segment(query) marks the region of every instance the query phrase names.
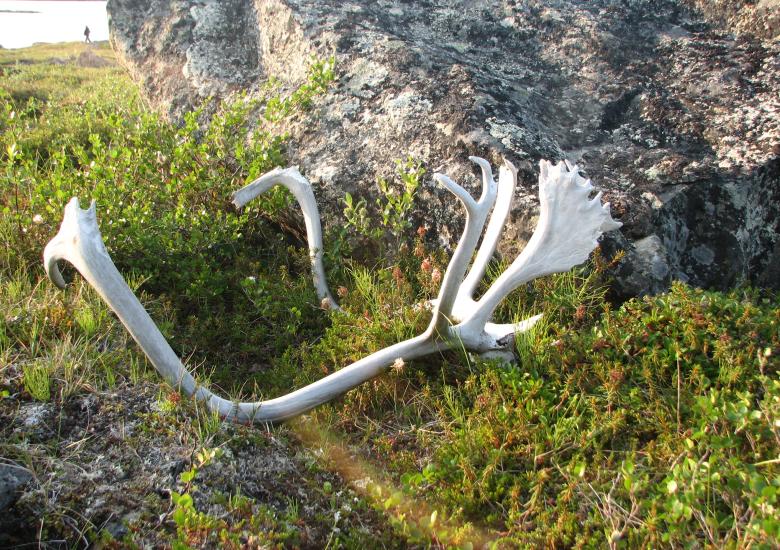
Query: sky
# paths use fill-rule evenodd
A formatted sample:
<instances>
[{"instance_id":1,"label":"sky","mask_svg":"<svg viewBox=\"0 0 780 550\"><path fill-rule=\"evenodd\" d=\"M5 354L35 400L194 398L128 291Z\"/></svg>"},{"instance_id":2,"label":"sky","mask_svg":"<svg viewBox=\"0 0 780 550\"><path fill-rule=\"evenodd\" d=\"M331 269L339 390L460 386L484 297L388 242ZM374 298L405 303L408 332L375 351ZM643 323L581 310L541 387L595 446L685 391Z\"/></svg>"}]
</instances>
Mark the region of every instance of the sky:
<instances>
[{"instance_id":1,"label":"sky","mask_svg":"<svg viewBox=\"0 0 780 550\"><path fill-rule=\"evenodd\" d=\"M7 48L17 48L29 46L36 42L84 41L84 27L89 25L91 41L108 40L108 26L105 1L50 1L0 0L0 46Z\"/></svg>"}]
</instances>

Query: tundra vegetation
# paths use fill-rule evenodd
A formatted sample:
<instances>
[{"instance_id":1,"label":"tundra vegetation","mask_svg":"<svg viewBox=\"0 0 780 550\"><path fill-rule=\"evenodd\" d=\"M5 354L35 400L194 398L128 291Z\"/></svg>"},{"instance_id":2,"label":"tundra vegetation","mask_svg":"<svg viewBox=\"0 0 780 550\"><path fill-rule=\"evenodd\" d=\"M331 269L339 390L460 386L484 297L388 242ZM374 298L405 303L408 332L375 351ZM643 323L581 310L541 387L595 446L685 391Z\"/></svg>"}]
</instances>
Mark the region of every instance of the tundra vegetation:
<instances>
[{"instance_id":1,"label":"tundra vegetation","mask_svg":"<svg viewBox=\"0 0 780 550\"><path fill-rule=\"evenodd\" d=\"M71 45L0 52L0 240L0 458L31 469L35 477L0 521L5 544L38 541L49 545L127 547L161 544L178 548L264 546L352 548L370 544L391 547L776 547L780 542L780 310L776 296L747 287L720 294L677 284L666 294L614 304L608 300L610 259L595 253L588 264L569 273L540 279L516 291L498 314L514 321L542 312L542 320L516 340L517 364L510 366L457 351L395 366L389 373L289 424L263 429L228 425L164 386L99 298L71 271L72 286L63 294L46 280L39 255L56 230L68 198L97 199L101 230L109 251L179 355L197 375L241 400L281 395L425 328L429 313L414 306L435 296L448 256L408 222L426 167L399 149L399 160L377 184L379 200L345 196L343 219L325 220L328 278L346 313L334 315L322 310L310 280L308 253L292 197L280 187L238 212L229 202L235 189L275 166L285 166L285 121L312 106L335 78L332 60L312 60L309 79L298 91L282 90L269 81L264 97L206 104L174 125L147 109L129 77L118 67L80 68L62 58L86 46ZM145 456L167 455L165 446L186 451L165 478ZM278 452L292 449L285 461L240 462ZM116 463L104 485L99 465L105 453ZM258 486L260 476L275 476L271 490ZM234 464L255 464L256 470L232 471ZM90 478L84 486L68 487L68 482ZM278 464L295 464L295 476Z\"/></svg>"}]
</instances>

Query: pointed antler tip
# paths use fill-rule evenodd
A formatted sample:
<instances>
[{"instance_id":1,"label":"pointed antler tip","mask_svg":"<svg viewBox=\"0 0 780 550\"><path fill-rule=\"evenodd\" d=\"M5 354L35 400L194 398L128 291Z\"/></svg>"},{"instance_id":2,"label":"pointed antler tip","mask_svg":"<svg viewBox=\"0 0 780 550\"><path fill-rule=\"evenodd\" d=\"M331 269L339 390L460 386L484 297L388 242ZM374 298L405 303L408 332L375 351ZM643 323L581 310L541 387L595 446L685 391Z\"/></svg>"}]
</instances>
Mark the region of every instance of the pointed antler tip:
<instances>
[{"instance_id":1,"label":"pointed antler tip","mask_svg":"<svg viewBox=\"0 0 780 550\"><path fill-rule=\"evenodd\" d=\"M567 159L564 159L563 161L567 169L571 172L575 172L575 173L579 171L579 169L578 165L574 162Z\"/></svg>"},{"instance_id":2,"label":"pointed antler tip","mask_svg":"<svg viewBox=\"0 0 780 550\"><path fill-rule=\"evenodd\" d=\"M73 196L68 202L65 207L65 213L77 211L81 210L80 202L77 196Z\"/></svg>"},{"instance_id":3,"label":"pointed antler tip","mask_svg":"<svg viewBox=\"0 0 780 550\"><path fill-rule=\"evenodd\" d=\"M281 172L289 175L292 177L305 180L307 184L309 180L306 180L302 174L298 165L294 165L286 169L281 170Z\"/></svg>"},{"instance_id":4,"label":"pointed antler tip","mask_svg":"<svg viewBox=\"0 0 780 550\"><path fill-rule=\"evenodd\" d=\"M96 200L91 200L89 207L85 209L81 208L79 199L76 195L69 200L64 209L63 224L61 227L67 227L74 223L78 224L80 219L89 222L96 221L97 217L96 212Z\"/></svg>"},{"instance_id":5,"label":"pointed antler tip","mask_svg":"<svg viewBox=\"0 0 780 550\"><path fill-rule=\"evenodd\" d=\"M513 163L508 160L508 159L504 158L503 161L504 163L502 167L509 170L516 175L517 173L517 169Z\"/></svg>"},{"instance_id":6,"label":"pointed antler tip","mask_svg":"<svg viewBox=\"0 0 780 550\"><path fill-rule=\"evenodd\" d=\"M602 230L606 232L618 229L624 225L621 221L613 219L611 215L611 206L609 202L603 203L603 210L606 216L605 222L602 225Z\"/></svg>"}]
</instances>

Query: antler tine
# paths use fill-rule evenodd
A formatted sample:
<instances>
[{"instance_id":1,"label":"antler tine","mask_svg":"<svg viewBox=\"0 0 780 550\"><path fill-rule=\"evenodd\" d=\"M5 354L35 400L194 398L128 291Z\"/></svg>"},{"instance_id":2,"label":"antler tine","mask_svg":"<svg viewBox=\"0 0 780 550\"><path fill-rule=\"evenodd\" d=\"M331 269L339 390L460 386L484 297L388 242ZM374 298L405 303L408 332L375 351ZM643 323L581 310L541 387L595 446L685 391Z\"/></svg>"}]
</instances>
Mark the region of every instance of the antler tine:
<instances>
[{"instance_id":1,"label":"antler tine","mask_svg":"<svg viewBox=\"0 0 780 550\"><path fill-rule=\"evenodd\" d=\"M539 189L540 201L540 214L536 229L526 247L510 266L493 284L478 302L469 323L484 325L502 299L521 284L542 276L566 271L585 261L590 253L598 244L597 240L602 233L620 227L622 223L612 220L608 203L603 205L597 200L587 200L593 188L591 182L580 175L575 165L569 171L563 161L554 166L544 159L540 163Z\"/></svg>"},{"instance_id":2,"label":"antler tine","mask_svg":"<svg viewBox=\"0 0 780 550\"><path fill-rule=\"evenodd\" d=\"M450 178L444 174L438 172L433 174L433 178L459 199L463 204L467 211L467 216L476 213L477 203L468 191L455 182Z\"/></svg>"},{"instance_id":3,"label":"antler tine","mask_svg":"<svg viewBox=\"0 0 780 550\"><path fill-rule=\"evenodd\" d=\"M489 162L483 158L475 156L468 156L469 160L476 164L480 167L482 178L482 189L479 202L485 204L489 204L488 208L492 208L495 200L496 192L496 184L492 172L492 168Z\"/></svg>"},{"instance_id":4,"label":"antler tine","mask_svg":"<svg viewBox=\"0 0 780 550\"><path fill-rule=\"evenodd\" d=\"M483 159L471 158L483 168L483 190L479 201L475 201L467 191L448 177L440 173L434 173L434 179L442 184L451 192L460 199L466 209L466 223L461 237L443 277L431 324L439 334L445 334L453 319L453 307L456 301L458 291L467 269L473 253L477 245L488 215L496 196L496 186L491 174L489 164Z\"/></svg>"},{"instance_id":5,"label":"antler tine","mask_svg":"<svg viewBox=\"0 0 780 550\"><path fill-rule=\"evenodd\" d=\"M277 185L285 186L295 197L303 213L306 230L313 281L319 299L331 309L341 312L341 309L328 288L323 262L323 245L320 215L311 184L300 172L296 166L285 169L277 168L261 176L237 191L233 195L233 202L236 207L240 208L253 199Z\"/></svg>"},{"instance_id":6,"label":"antler tine","mask_svg":"<svg viewBox=\"0 0 780 550\"><path fill-rule=\"evenodd\" d=\"M542 314L537 314L516 323L500 324L490 323L486 323L484 330L485 334L490 337L494 341L498 342L510 335L527 331L531 328L542 318Z\"/></svg>"},{"instance_id":7,"label":"antler tine","mask_svg":"<svg viewBox=\"0 0 780 550\"><path fill-rule=\"evenodd\" d=\"M506 159L499 171L498 189L494 196L492 212L480 246L471 268L459 289L453 312L456 318L464 317L474 305L473 295L477 286L484 276L488 264L493 256L510 210L511 204L511 198L517 183L517 168ZM478 160L488 163L483 158ZM476 157L470 157L473 161Z\"/></svg>"}]
</instances>

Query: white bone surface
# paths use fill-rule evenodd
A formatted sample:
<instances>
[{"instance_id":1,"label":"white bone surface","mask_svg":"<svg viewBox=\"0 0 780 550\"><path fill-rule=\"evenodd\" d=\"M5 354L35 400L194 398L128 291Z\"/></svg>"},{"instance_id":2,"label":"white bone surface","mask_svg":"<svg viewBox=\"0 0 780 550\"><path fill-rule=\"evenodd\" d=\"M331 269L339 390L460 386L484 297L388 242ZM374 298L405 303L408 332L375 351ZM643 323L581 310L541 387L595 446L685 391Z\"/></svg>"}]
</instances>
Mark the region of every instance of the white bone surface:
<instances>
[{"instance_id":1,"label":"white bone surface","mask_svg":"<svg viewBox=\"0 0 780 550\"><path fill-rule=\"evenodd\" d=\"M277 168L261 176L234 193L233 198L233 204L239 208L276 185L281 185L287 188L295 197L301 208L304 218L314 285L319 299L326 302L331 309L340 310L327 285L323 262L323 245L320 214L310 182L301 175L297 167L292 167L285 169Z\"/></svg>"},{"instance_id":2,"label":"white bone surface","mask_svg":"<svg viewBox=\"0 0 780 550\"><path fill-rule=\"evenodd\" d=\"M482 169L483 191L477 201L463 188L442 173L433 176L462 202L466 211L465 228L443 278L437 299L432 301L432 319L423 334L380 350L318 381L280 397L263 401L238 403L216 395L198 383L178 358L114 265L106 250L98 227L94 201L88 210L82 210L76 197L67 204L60 230L44 249L44 264L48 275L59 287L66 287L56 262L63 260L70 262L109 305L164 379L175 388L205 404L224 418L246 423L265 423L283 421L301 414L381 374L399 358L405 361L456 347L479 352L511 353L512 335L527 330L538 320L539 315L515 324L493 324L489 320L500 301L521 284L544 275L568 270L587 259L601 233L621 227L610 216L608 204L601 205L600 194L590 200L592 185L571 166L540 161L540 218L536 229L526 248L480 299L475 300L473 294L493 254L508 214L511 196L516 184L516 170L508 161L500 171L498 184L494 181L490 166L484 159L470 157ZM327 287L322 260L322 235L319 213L311 186L296 168L281 169L277 168L236 192L233 203L240 207L275 185L284 185L294 194L304 213L314 282L319 298L329 300L334 310L339 308ZM491 211L492 215L481 247L468 274L467 269Z\"/></svg>"}]
</instances>

